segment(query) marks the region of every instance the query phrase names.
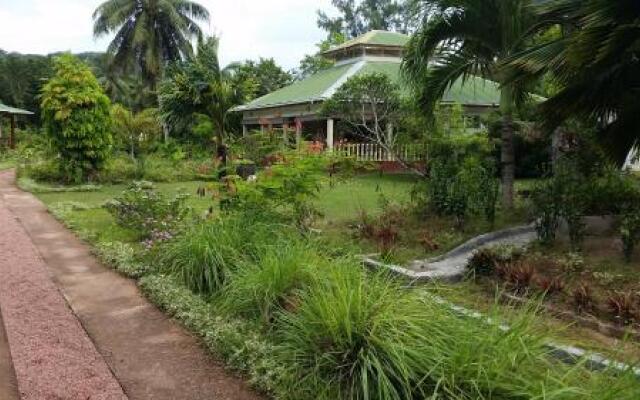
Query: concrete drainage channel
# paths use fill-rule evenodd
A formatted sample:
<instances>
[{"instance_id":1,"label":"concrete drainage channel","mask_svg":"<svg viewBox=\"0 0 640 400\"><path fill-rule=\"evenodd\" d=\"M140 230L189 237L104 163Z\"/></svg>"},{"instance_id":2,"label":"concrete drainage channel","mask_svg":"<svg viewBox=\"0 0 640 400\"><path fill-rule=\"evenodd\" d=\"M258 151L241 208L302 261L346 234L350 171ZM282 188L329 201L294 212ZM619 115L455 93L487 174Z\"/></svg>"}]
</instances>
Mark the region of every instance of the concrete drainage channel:
<instances>
[{"instance_id":1,"label":"concrete drainage channel","mask_svg":"<svg viewBox=\"0 0 640 400\"><path fill-rule=\"evenodd\" d=\"M449 282L457 282L464 278L466 266L473 253L479 249L499 245L509 245L519 247L525 247L536 239L536 233L533 225L527 225L482 235L470 240L457 248L441 256L427 260L415 261L406 267L386 264L369 256L363 256L363 264L372 269L389 271L396 275L410 280L408 289L418 282L440 281ZM614 370L620 372L632 371L640 380L640 369L617 361L610 360L599 354L591 353L577 347L560 345L549 341L546 346L550 353L556 358L568 364L575 364L583 361L586 367L594 371ZM429 294L428 296L437 303L447 307L461 316L475 319L490 324L496 324L497 322L478 312L458 306L439 297ZM500 324L500 328L505 331L510 329L508 325Z\"/></svg>"}]
</instances>

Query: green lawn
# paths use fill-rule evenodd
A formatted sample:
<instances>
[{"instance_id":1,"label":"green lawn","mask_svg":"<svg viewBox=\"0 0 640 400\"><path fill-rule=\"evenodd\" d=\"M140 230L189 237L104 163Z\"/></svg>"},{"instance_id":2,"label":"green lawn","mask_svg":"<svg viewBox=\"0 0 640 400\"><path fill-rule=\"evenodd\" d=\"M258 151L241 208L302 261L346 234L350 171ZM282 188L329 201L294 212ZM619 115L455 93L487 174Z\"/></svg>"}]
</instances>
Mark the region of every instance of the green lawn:
<instances>
[{"instance_id":1,"label":"green lawn","mask_svg":"<svg viewBox=\"0 0 640 400\"><path fill-rule=\"evenodd\" d=\"M76 204L81 207L72 207L71 211L67 212L64 217L65 223L85 236L85 238L95 243L119 241L126 242L135 242L136 238L131 232L118 226L113 218L102 206L105 202L114 198L126 189L126 185L114 185L110 186L102 186L99 191L85 192L51 192L35 193L35 195L49 207L54 210L64 204ZM191 194L187 202L198 213L203 213L214 203L209 196L202 198L196 195L197 188L201 186L207 187L211 183L199 182L179 182L177 183L160 183L156 185L158 190L169 197L182 193Z\"/></svg>"},{"instance_id":2,"label":"green lawn","mask_svg":"<svg viewBox=\"0 0 640 400\"><path fill-rule=\"evenodd\" d=\"M355 218L360 210L365 210L369 213L374 215L380 212L380 200L381 195L395 202L404 202L409 200L411 192L416 182L416 177L412 175L398 174L381 175L377 174L369 174L355 177L344 182L337 183L333 187L327 186L322 190L316 202L316 206L321 210L327 220L335 222L349 220Z\"/></svg>"}]
</instances>

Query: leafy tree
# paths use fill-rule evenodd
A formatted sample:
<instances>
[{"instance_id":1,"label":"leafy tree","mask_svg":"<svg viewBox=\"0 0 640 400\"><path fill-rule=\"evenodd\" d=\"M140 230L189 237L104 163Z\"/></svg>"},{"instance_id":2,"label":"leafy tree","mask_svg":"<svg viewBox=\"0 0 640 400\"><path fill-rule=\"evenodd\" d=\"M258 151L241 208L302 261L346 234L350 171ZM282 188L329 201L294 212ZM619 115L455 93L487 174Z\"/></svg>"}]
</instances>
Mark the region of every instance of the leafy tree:
<instances>
[{"instance_id":1,"label":"leafy tree","mask_svg":"<svg viewBox=\"0 0 640 400\"><path fill-rule=\"evenodd\" d=\"M198 3L187 0L107 0L98 7L93 14L94 22L94 34L97 38L115 32L115 36L108 48L108 53L113 56L112 62L114 66L124 69L136 66L149 86L154 88L167 62L182 60L192 55L193 51L190 40L203 34L196 22L209 20L209 12Z\"/></svg>"},{"instance_id":2,"label":"leafy tree","mask_svg":"<svg viewBox=\"0 0 640 400\"><path fill-rule=\"evenodd\" d=\"M332 4L340 13L337 17L330 17L323 11L318 11L318 26L327 32L330 36L336 34L342 34L349 39L356 37L372 30L379 30L396 31L408 34L412 29L414 18L420 11L419 3L415 0L332 0Z\"/></svg>"},{"instance_id":3,"label":"leafy tree","mask_svg":"<svg viewBox=\"0 0 640 400\"><path fill-rule=\"evenodd\" d=\"M276 64L273 58L266 59L262 58L257 62L250 60L241 63L235 63L230 65L226 68L234 77L236 81L252 80L256 85L256 89L251 97L260 97L275 91L291 83L294 80L292 74L284 70Z\"/></svg>"},{"instance_id":4,"label":"leafy tree","mask_svg":"<svg viewBox=\"0 0 640 400\"><path fill-rule=\"evenodd\" d=\"M194 60L180 63L170 70L167 77L161 84L159 97L161 117L172 126L196 114L202 114L210 117L215 129L215 137L217 145L222 145L228 128L227 114L231 108L244 102L247 97L247 93L255 93L255 83L251 81L235 81L230 71L222 69L219 64L218 54L219 40L216 36L199 41L197 55Z\"/></svg>"},{"instance_id":5,"label":"leafy tree","mask_svg":"<svg viewBox=\"0 0 640 400\"><path fill-rule=\"evenodd\" d=\"M618 163L623 164L632 147L638 143L640 128L640 104L637 100L637 94L640 89L640 61L638 55L640 39L640 3L634 0L560 0L541 3L536 9L540 22L531 33L532 37L551 29L562 27L562 34L547 36L545 40L509 59L506 70L510 82L517 83L548 76L556 88L550 99L541 105L540 112L549 130L572 118L589 122L600 127L599 134L601 141Z\"/></svg>"},{"instance_id":6,"label":"leafy tree","mask_svg":"<svg viewBox=\"0 0 640 400\"><path fill-rule=\"evenodd\" d=\"M112 141L111 131L110 102L87 65L68 53L55 59L55 74L42 88L42 109L44 125L60 158L59 162L60 172L65 180L78 182L86 179L99 170L109 155Z\"/></svg>"},{"instance_id":7,"label":"leafy tree","mask_svg":"<svg viewBox=\"0 0 640 400\"><path fill-rule=\"evenodd\" d=\"M513 186L515 171L515 159L513 143L514 129L513 119L519 103L525 99L525 92L522 87L512 82L508 82L499 67L501 62L519 51L524 44L521 39L524 34L535 22L529 0L489 0L480 2L476 0L422 0L424 6L433 6L434 15L423 23L409 43L403 68L407 76L416 88L422 103L427 110L432 111L438 101L452 84L461 78L465 79L474 75L483 76L501 83L502 145L501 151L503 203L506 207L513 207Z\"/></svg>"},{"instance_id":8,"label":"leafy tree","mask_svg":"<svg viewBox=\"0 0 640 400\"><path fill-rule=\"evenodd\" d=\"M35 117L28 120L35 123L39 121L40 111L40 102L38 98L43 82L51 77L53 73L53 65L50 57L38 55L24 55L16 53L7 53L0 50L0 102L9 105L29 110L35 112Z\"/></svg>"},{"instance_id":9,"label":"leafy tree","mask_svg":"<svg viewBox=\"0 0 640 400\"><path fill-rule=\"evenodd\" d=\"M111 110L111 114L113 119L113 131L117 140L129 153L132 159L142 156L147 149L149 145L162 135L162 128L157 109L147 109L138 113L134 113L119 104L114 104Z\"/></svg>"},{"instance_id":10,"label":"leafy tree","mask_svg":"<svg viewBox=\"0 0 640 400\"><path fill-rule=\"evenodd\" d=\"M323 53L331 48L331 47L339 45L345 42L346 40L344 35L340 33L331 33L327 39L317 44L318 52L312 55L306 55L301 62L298 73L298 78L303 79L308 76L315 74L320 71L332 67L334 62L324 57Z\"/></svg>"},{"instance_id":11,"label":"leafy tree","mask_svg":"<svg viewBox=\"0 0 640 400\"><path fill-rule=\"evenodd\" d=\"M397 150L399 136L393 128L403 116L404 107L399 88L387 75L380 73L372 73L354 76L341 86L332 97L324 103L322 113L328 115L339 116L341 123L348 125L351 131L368 141L378 144L389 154L393 155L407 166ZM414 172L424 176L419 170Z\"/></svg>"}]
</instances>

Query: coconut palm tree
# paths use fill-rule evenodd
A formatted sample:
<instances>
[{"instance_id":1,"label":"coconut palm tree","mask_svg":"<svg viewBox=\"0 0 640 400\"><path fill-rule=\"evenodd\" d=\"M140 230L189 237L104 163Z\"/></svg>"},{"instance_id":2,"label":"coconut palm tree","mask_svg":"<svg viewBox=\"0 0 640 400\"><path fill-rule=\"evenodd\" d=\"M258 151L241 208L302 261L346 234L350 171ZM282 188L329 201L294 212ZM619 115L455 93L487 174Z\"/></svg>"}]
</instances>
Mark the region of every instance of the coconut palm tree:
<instances>
[{"instance_id":1,"label":"coconut palm tree","mask_svg":"<svg viewBox=\"0 0 640 400\"><path fill-rule=\"evenodd\" d=\"M555 26L562 26L563 34L524 51L507 60L505 71L510 82L518 83L544 76L550 76L555 86L560 88L559 92L542 104L540 110L546 127L551 130L570 118L594 122L599 128L599 137L615 161L623 163L632 147L638 144L640 137L640 102L638 98L640 91L640 3L636 0L558 0L541 3L535 10L540 21L529 35L534 36Z\"/></svg>"},{"instance_id":2,"label":"coconut palm tree","mask_svg":"<svg viewBox=\"0 0 640 400\"><path fill-rule=\"evenodd\" d=\"M139 69L148 85L154 90L166 62L181 60L191 56L193 50L190 40L203 34L197 23L209 20L209 14L206 8L192 1L184 0L107 0L96 9L93 15L95 37L116 33L108 48L108 53L112 54L112 64L123 70L134 66Z\"/></svg>"},{"instance_id":3,"label":"coconut palm tree","mask_svg":"<svg viewBox=\"0 0 640 400\"><path fill-rule=\"evenodd\" d=\"M446 90L456 81L474 75L485 77L501 84L502 142L501 162L502 166L503 204L507 207L513 207L513 184L515 176L515 160L513 139L514 129L513 120L517 104L524 99L525 91L514 83L507 84L499 68L500 62L520 50L523 43L521 39L534 20L530 4L531 0L422 0L424 8L432 11L430 18L426 18L409 43L402 70L418 91L418 96L425 107L431 112Z\"/></svg>"},{"instance_id":4,"label":"coconut palm tree","mask_svg":"<svg viewBox=\"0 0 640 400\"><path fill-rule=\"evenodd\" d=\"M191 117L195 114L202 114L208 116L211 120L215 129L214 137L218 146L222 145L228 128L227 114L231 108L244 102L255 90L256 83L250 79L235 79L232 69L221 69L218 57L219 38L215 37L199 40L197 55L194 59L176 65L168 71L166 79L162 83L159 90L160 112L164 121L170 125L175 125Z\"/></svg>"}]
</instances>

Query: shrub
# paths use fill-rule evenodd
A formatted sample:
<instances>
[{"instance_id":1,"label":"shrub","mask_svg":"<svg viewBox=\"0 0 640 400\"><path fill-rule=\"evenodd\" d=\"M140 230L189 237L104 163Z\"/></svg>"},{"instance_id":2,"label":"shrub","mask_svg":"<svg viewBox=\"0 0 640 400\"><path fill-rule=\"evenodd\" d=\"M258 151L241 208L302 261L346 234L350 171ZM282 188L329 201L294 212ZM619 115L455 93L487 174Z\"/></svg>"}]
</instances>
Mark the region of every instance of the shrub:
<instances>
[{"instance_id":1,"label":"shrub","mask_svg":"<svg viewBox=\"0 0 640 400\"><path fill-rule=\"evenodd\" d=\"M191 210L185 205L188 195L181 194L172 199L166 199L164 195L155 190L152 184L148 182L134 182L128 189L123 192L117 198L106 203L104 207L113 215L119 225L137 232L142 238L151 240L147 245L152 245L157 241L165 241L171 239L178 229L183 220L188 216Z\"/></svg>"},{"instance_id":2,"label":"shrub","mask_svg":"<svg viewBox=\"0 0 640 400\"><path fill-rule=\"evenodd\" d=\"M160 253L159 260L165 269L180 277L183 282L193 291L210 295L216 294L226 283L231 273L246 262L257 262L262 246L277 241L282 234L283 229L277 225L266 224L247 215L240 215L212 221L203 222L192 227L167 244Z\"/></svg>"},{"instance_id":3,"label":"shrub","mask_svg":"<svg viewBox=\"0 0 640 400\"><path fill-rule=\"evenodd\" d=\"M355 262L344 261L328 270L326 276L318 276L306 291L301 292L299 306L294 313L282 312L278 321L280 329L283 363L291 366L294 376L289 390L291 398L392 399L411 399L415 384L420 381L418 360L419 336L413 326L419 309L409 295L402 293L396 285L385 279L377 277L369 279Z\"/></svg>"},{"instance_id":4,"label":"shrub","mask_svg":"<svg viewBox=\"0 0 640 400\"><path fill-rule=\"evenodd\" d=\"M588 284L583 283L573 290L572 293L573 303L576 308L578 312L592 312L595 310L595 306L596 302L591 288Z\"/></svg>"},{"instance_id":5,"label":"shrub","mask_svg":"<svg viewBox=\"0 0 640 400\"><path fill-rule=\"evenodd\" d=\"M632 293L624 293L616 293L610 296L607 300L607 307L612 316L619 322L624 325L628 325L636 321L640 318L637 311L634 296Z\"/></svg>"},{"instance_id":6,"label":"shrub","mask_svg":"<svg viewBox=\"0 0 640 400\"><path fill-rule=\"evenodd\" d=\"M557 189L551 180L537 184L531 194L531 199L533 207L533 212L536 218L535 225L538 238L543 245L550 245L555 241L557 230L559 226L559 215L560 213L557 201L553 201L558 197L556 193Z\"/></svg>"},{"instance_id":7,"label":"shrub","mask_svg":"<svg viewBox=\"0 0 640 400\"><path fill-rule=\"evenodd\" d=\"M537 280L538 285L546 297L547 296L552 296L563 292L565 287L565 282L559 277L542 277Z\"/></svg>"},{"instance_id":8,"label":"shrub","mask_svg":"<svg viewBox=\"0 0 640 400\"><path fill-rule=\"evenodd\" d=\"M474 252L467 265L467 271L475 277L486 277L491 276L495 273L497 265L502 261L494 249L490 248L483 248Z\"/></svg>"},{"instance_id":9,"label":"shrub","mask_svg":"<svg viewBox=\"0 0 640 400\"><path fill-rule=\"evenodd\" d=\"M295 310L297 303L297 292L308 284L315 269L321 269L322 260L311 246L304 242L295 240L278 243L274 246L267 246L257 260L246 263L232 273L228 285L224 288L219 300L224 310L250 317L260 317L263 322L267 324L271 323L276 312L283 309L291 311Z\"/></svg>"},{"instance_id":10,"label":"shrub","mask_svg":"<svg viewBox=\"0 0 640 400\"><path fill-rule=\"evenodd\" d=\"M528 263L521 263L512 265L507 275L507 279L509 283L512 287L517 293L525 293L529 288L533 282L536 274L536 271L534 266Z\"/></svg>"},{"instance_id":11,"label":"shrub","mask_svg":"<svg viewBox=\"0 0 640 400\"><path fill-rule=\"evenodd\" d=\"M102 262L111 266L126 276L133 278L140 278L149 272L149 267L138 260L136 256L136 249L132 246L126 243L118 242L102 242L97 245L96 254Z\"/></svg>"},{"instance_id":12,"label":"shrub","mask_svg":"<svg viewBox=\"0 0 640 400\"><path fill-rule=\"evenodd\" d=\"M631 262L635 248L640 238L640 208L636 204L631 206L628 206L622 215L620 229L621 241L622 239L624 257L627 262Z\"/></svg>"},{"instance_id":13,"label":"shrub","mask_svg":"<svg viewBox=\"0 0 640 400\"><path fill-rule=\"evenodd\" d=\"M110 101L87 65L68 53L55 59L56 74L42 88L42 112L44 125L60 158L59 167L66 182L77 182L85 180L101 168L109 155L112 141L111 132Z\"/></svg>"}]
</instances>

